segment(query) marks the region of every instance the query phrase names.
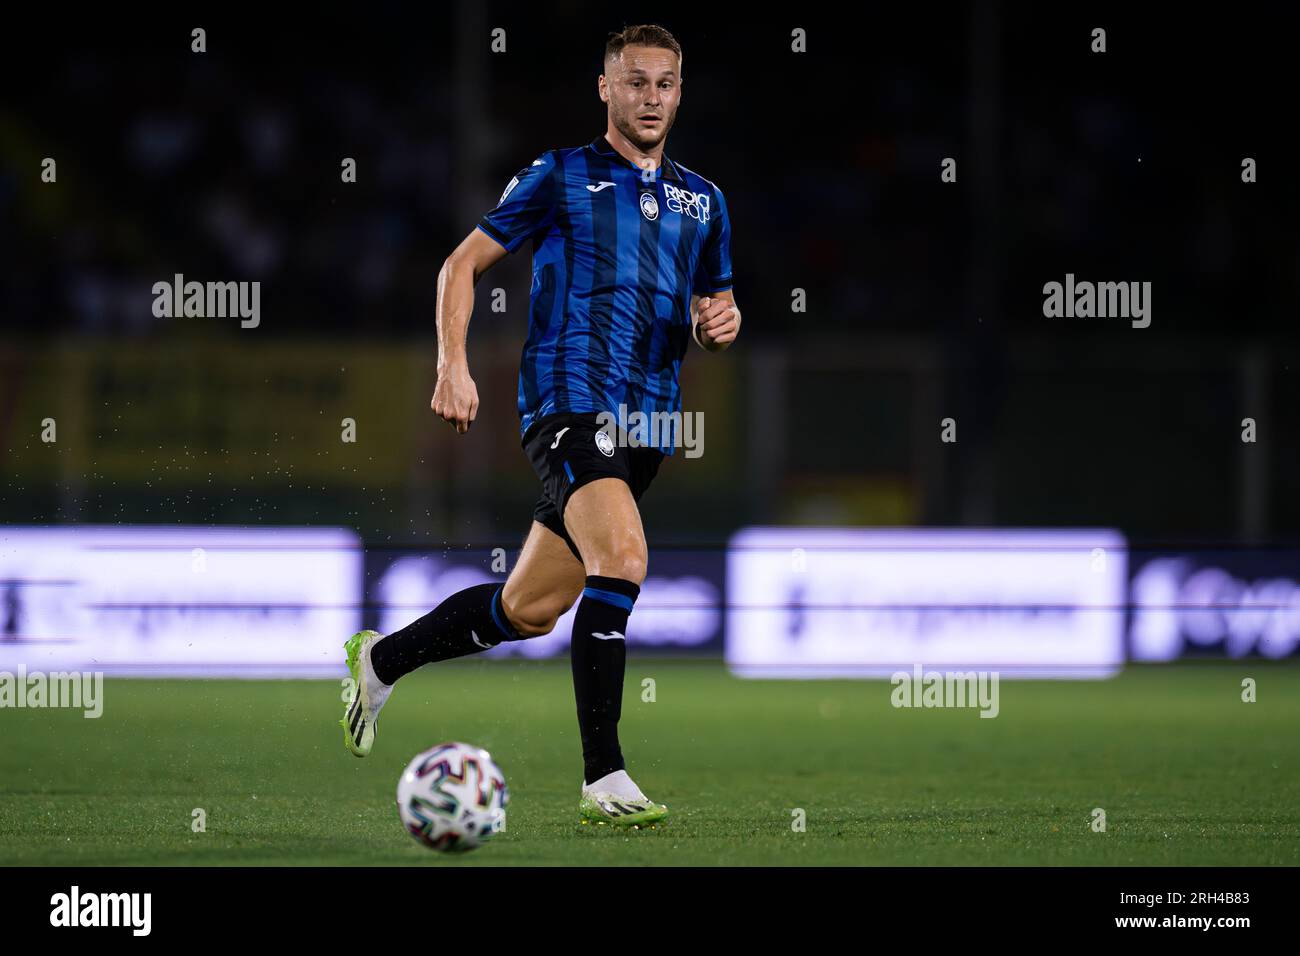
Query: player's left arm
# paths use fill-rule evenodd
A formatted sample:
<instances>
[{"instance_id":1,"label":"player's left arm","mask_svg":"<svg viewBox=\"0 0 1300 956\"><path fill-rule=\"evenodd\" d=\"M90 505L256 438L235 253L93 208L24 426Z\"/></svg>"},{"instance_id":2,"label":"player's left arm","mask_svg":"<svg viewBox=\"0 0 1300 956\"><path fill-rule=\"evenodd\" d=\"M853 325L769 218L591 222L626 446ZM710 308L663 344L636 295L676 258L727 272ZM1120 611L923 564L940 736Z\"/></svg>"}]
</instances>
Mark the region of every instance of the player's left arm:
<instances>
[{"instance_id":1,"label":"player's left arm","mask_svg":"<svg viewBox=\"0 0 1300 956\"><path fill-rule=\"evenodd\" d=\"M731 223L726 201L720 189L710 185L712 191L708 232L693 281L691 304L692 336L704 350L715 352L728 348L738 335L742 319L734 298L730 243Z\"/></svg>"},{"instance_id":2,"label":"player's left arm","mask_svg":"<svg viewBox=\"0 0 1300 956\"><path fill-rule=\"evenodd\" d=\"M731 289L704 296L691 296L692 336L702 348L712 352L725 350L737 338L741 324L741 316Z\"/></svg>"}]
</instances>

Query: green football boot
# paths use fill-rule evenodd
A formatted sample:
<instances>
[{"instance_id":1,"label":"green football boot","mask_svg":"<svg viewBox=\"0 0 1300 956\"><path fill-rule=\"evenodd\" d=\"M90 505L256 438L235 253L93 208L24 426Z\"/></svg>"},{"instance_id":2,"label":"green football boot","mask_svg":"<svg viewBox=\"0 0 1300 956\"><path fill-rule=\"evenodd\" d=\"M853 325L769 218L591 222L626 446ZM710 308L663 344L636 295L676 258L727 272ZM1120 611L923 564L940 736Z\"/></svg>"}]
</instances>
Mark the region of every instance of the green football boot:
<instances>
[{"instance_id":1,"label":"green football boot","mask_svg":"<svg viewBox=\"0 0 1300 956\"><path fill-rule=\"evenodd\" d=\"M383 684L375 674L370 662L370 649L383 636L372 630L362 630L349 638L345 645L351 688L346 704L344 716L339 723L343 729L345 746L354 756L363 757L370 753L375 739L377 717L392 690L392 685Z\"/></svg>"},{"instance_id":2,"label":"green football boot","mask_svg":"<svg viewBox=\"0 0 1300 956\"><path fill-rule=\"evenodd\" d=\"M605 776L590 785L584 782L579 807L579 816L582 823L632 828L654 825L668 817L668 808L664 805L653 802L643 794L625 771L621 770Z\"/></svg>"}]
</instances>

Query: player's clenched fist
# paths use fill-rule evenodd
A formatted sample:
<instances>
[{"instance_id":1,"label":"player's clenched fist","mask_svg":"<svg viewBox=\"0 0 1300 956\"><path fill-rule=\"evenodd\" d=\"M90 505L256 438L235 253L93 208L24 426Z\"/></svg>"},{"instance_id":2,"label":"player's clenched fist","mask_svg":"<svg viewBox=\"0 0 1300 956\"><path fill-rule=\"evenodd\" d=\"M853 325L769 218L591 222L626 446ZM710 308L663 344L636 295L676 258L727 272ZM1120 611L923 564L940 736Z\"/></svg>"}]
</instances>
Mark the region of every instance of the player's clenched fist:
<instances>
[{"instance_id":1,"label":"player's clenched fist","mask_svg":"<svg viewBox=\"0 0 1300 956\"><path fill-rule=\"evenodd\" d=\"M733 302L723 298L701 297L697 304L697 323L695 330L697 342L707 350L718 351L725 348L736 339L740 325L740 315Z\"/></svg>"},{"instance_id":2,"label":"player's clenched fist","mask_svg":"<svg viewBox=\"0 0 1300 956\"><path fill-rule=\"evenodd\" d=\"M466 432L475 419L479 405L476 386L465 367L459 366L440 371L431 403L432 410L444 420L455 427L457 432L462 434Z\"/></svg>"}]
</instances>

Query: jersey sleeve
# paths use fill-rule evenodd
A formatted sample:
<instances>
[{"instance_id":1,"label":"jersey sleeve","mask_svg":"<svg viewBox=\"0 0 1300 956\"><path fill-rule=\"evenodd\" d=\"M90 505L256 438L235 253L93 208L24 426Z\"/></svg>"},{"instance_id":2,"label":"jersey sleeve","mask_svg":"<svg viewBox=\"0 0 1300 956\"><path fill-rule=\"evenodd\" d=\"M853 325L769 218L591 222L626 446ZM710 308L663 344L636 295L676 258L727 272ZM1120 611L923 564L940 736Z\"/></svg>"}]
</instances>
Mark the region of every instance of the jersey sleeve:
<instances>
[{"instance_id":1,"label":"jersey sleeve","mask_svg":"<svg viewBox=\"0 0 1300 956\"><path fill-rule=\"evenodd\" d=\"M553 153L546 153L514 176L507 185L496 207L483 216L477 225L484 232L512 253L529 237L553 223L557 201L557 187L558 167Z\"/></svg>"},{"instance_id":2,"label":"jersey sleeve","mask_svg":"<svg viewBox=\"0 0 1300 956\"><path fill-rule=\"evenodd\" d=\"M715 200L715 208L710 217L709 232L693 278L692 293L696 295L708 295L732 288L732 270L730 246L731 232L729 216L722 192L715 187L713 193Z\"/></svg>"}]
</instances>

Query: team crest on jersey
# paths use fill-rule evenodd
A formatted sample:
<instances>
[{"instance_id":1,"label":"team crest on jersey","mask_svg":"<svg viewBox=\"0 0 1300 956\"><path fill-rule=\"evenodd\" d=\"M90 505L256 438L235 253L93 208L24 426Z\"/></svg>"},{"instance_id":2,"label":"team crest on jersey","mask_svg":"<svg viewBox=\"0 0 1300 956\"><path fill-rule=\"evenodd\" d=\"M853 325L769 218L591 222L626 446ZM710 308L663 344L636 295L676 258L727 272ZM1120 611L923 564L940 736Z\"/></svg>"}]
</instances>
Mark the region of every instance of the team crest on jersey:
<instances>
[{"instance_id":1,"label":"team crest on jersey","mask_svg":"<svg viewBox=\"0 0 1300 956\"><path fill-rule=\"evenodd\" d=\"M609 433L605 429L596 430L595 437L595 443L602 454L607 457L613 457L615 448L614 442Z\"/></svg>"},{"instance_id":2,"label":"team crest on jersey","mask_svg":"<svg viewBox=\"0 0 1300 956\"><path fill-rule=\"evenodd\" d=\"M703 223L708 223L710 215L710 196L704 192L695 193L669 184L665 184L666 205L670 211L687 215Z\"/></svg>"},{"instance_id":3,"label":"team crest on jersey","mask_svg":"<svg viewBox=\"0 0 1300 956\"><path fill-rule=\"evenodd\" d=\"M650 221L657 220L659 213L659 208L655 195L647 192L641 194L640 201L641 210L646 219Z\"/></svg>"}]
</instances>

